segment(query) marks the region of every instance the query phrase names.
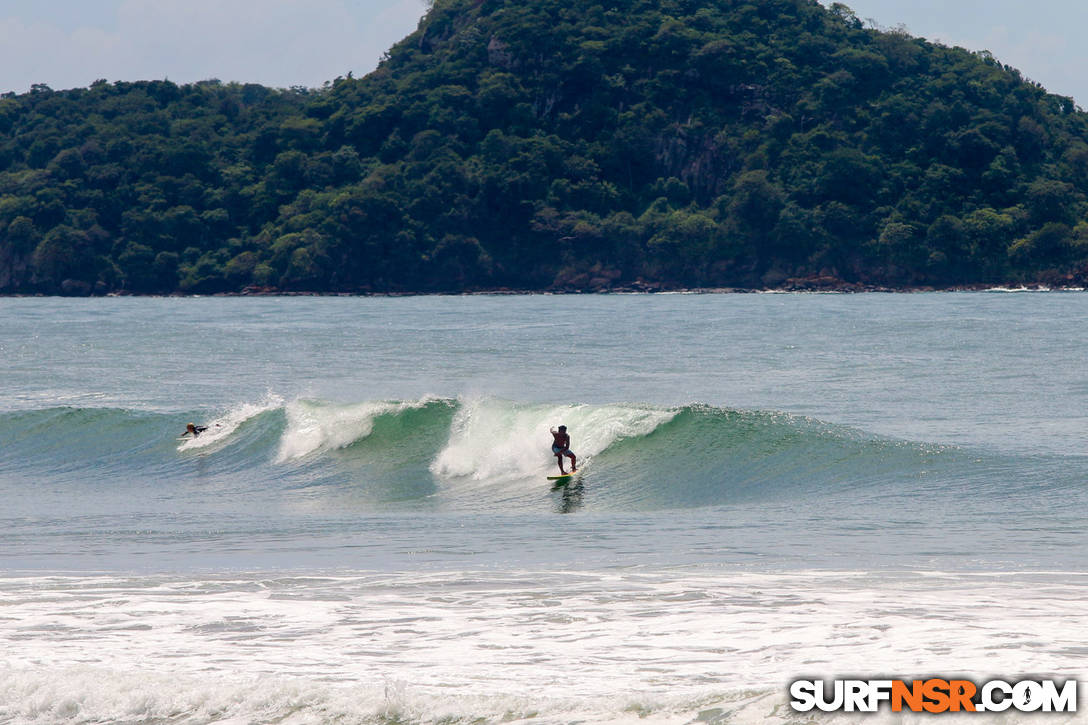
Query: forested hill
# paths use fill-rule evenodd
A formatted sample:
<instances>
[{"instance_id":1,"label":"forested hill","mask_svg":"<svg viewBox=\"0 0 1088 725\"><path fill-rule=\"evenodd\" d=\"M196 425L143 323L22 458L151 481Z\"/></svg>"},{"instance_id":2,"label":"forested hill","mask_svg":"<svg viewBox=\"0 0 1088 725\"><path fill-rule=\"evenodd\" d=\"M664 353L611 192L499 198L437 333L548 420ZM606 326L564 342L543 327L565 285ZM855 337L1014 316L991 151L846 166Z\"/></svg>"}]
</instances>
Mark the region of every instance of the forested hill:
<instances>
[{"instance_id":1,"label":"forested hill","mask_svg":"<svg viewBox=\"0 0 1088 725\"><path fill-rule=\"evenodd\" d=\"M904 33L869 30L842 4L826 9L813 0L437 0L414 33L393 47L377 70L364 78L339 78L320 89L279 90L213 81L179 86L167 81L96 83L86 90L54 91L44 86L0 99L0 293L219 292L253 288L354 292L722 286L767 287L853 283L895 286L1083 280L1088 264L1088 116L985 54L933 45Z\"/></svg>"}]
</instances>

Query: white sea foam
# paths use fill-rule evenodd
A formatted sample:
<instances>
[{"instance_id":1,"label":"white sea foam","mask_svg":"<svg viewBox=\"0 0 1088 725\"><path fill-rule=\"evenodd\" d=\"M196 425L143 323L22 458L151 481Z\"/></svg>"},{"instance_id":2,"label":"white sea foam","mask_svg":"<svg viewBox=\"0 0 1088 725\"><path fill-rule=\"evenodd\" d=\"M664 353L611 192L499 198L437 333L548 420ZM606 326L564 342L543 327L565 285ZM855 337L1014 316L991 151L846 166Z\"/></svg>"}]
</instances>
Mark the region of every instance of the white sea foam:
<instances>
[{"instance_id":1,"label":"white sea foam","mask_svg":"<svg viewBox=\"0 0 1088 725\"><path fill-rule=\"evenodd\" d=\"M1082 675L1088 626L1082 611L1088 577L1070 574L921 574L884 572L704 573L684 571L372 574L266 579L254 576L189 580L164 578L55 578L0 579L4 616L0 632L0 721L7 723L122 722L234 723L399 722L522 722L758 723L796 721L785 704L786 683L795 677L965 675L975 679Z\"/></svg>"},{"instance_id":2,"label":"white sea foam","mask_svg":"<svg viewBox=\"0 0 1088 725\"><path fill-rule=\"evenodd\" d=\"M432 401L430 397L413 402L375 401L344 405L318 401L296 400L286 406L287 426L280 443L277 459L280 463L304 457L321 450L344 448L372 434L375 418L381 415L398 413L409 409L422 407Z\"/></svg>"},{"instance_id":3,"label":"white sea foam","mask_svg":"<svg viewBox=\"0 0 1088 725\"><path fill-rule=\"evenodd\" d=\"M1028 287L1022 285L1018 287L998 286L987 288L983 291L993 293L1048 293L1052 291L1051 287L1043 286L1036 286Z\"/></svg>"},{"instance_id":4,"label":"white sea foam","mask_svg":"<svg viewBox=\"0 0 1088 725\"><path fill-rule=\"evenodd\" d=\"M207 430L195 437L187 437L178 445L178 450L191 450L212 447L225 442L245 422L259 415L282 407L283 399L279 396L270 394L258 403L242 403L231 408L221 415L203 424L207 426Z\"/></svg>"},{"instance_id":5,"label":"white sea foam","mask_svg":"<svg viewBox=\"0 0 1088 725\"><path fill-rule=\"evenodd\" d=\"M431 470L435 475L449 479L466 479L491 483L536 479L555 469L555 459L551 452L550 429L562 424L567 426L572 442L571 450L578 456L579 466L586 467L593 458L620 439L647 435L676 416L677 411L616 405L572 405L518 404L491 398L463 399L452 423L449 441L432 462Z\"/></svg>"}]
</instances>

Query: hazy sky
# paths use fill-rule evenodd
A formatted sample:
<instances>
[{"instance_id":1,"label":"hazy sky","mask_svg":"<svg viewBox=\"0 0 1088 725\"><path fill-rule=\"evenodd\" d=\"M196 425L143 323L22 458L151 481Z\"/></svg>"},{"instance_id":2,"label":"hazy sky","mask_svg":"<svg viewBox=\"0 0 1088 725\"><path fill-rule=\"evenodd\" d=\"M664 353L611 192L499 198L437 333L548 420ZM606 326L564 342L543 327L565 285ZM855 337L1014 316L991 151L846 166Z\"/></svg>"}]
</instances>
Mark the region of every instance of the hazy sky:
<instances>
[{"instance_id":1,"label":"hazy sky","mask_svg":"<svg viewBox=\"0 0 1088 725\"><path fill-rule=\"evenodd\" d=\"M414 30L425 9L424 0L0 0L0 91L26 91L32 83L45 83L56 89L85 86L100 78L111 80L169 79L180 83L215 78L284 87L295 85L315 86L351 71L361 76L374 68L385 49Z\"/></svg>"},{"instance_id":2,"label":"hazy sky","mask_svg":"<svg viewBox=\"0 0 1088 725\"><path fill-rule=\"evenodd\" d=\"M941 0L851 0L846 2L862 20L871 18L889 29L903 23L913 35L974 50L990 50L1001 62L1019 69L1025 77L1043 84L1050 92L1073 97L1079 105L1088 107L1088 76L1083 72L1088 63L1088 47L1083 40L1088 24L1088 3L1084 0Z\"/></svg>"},{"instance_id":3,"label":"hazy sky","mask_svg":"<svg viewBox=\"0 0 1088 725\"><path fill-rule=\"evenodd\" d=\"M45 83L56 89L85 86L101 77L111 81L168 78L180 83L212 78L253 82L280 87L295 85L315 86L351 71L360 76L373 69L384 50L414 29L425 9L424 0L0 0L0 91L26 91L32 83ZM1084 73L1088 52L1080 37L1088 26L1088 2L1082 0L853 0L847 2L863 20L871 18L886 28L904 24L911 33L949 44L989 51L1057 94L1070 95L1088 107L1088 77Z\"/></svg>"}]
</instances>

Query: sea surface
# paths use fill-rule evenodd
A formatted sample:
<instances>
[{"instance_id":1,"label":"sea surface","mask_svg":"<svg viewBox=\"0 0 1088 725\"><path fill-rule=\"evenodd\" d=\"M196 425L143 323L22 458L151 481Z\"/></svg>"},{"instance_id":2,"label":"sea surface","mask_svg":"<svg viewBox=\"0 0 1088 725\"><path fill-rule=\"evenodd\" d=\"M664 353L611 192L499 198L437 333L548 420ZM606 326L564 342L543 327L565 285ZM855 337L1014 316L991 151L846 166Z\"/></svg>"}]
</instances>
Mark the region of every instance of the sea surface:
<instances>
[{"instance_id":1,"label":"sea surface","mask_svg":"<svg viewBox=\"0 0 1088 725\"><path fill-rule=\"evenodd\" d=\"M0 723L442 723L748 723L809 721L788 707L787 683L800 677L1088 678L1088 292L830 295L756 294L562 296L0 299ZM549 427L568 426L581 472L568 486L553 487ZM180 438L189 421L209 427L199 438ZM866 721L930 722L886 713ZM1011 716L1000 722L1039 722L1039 716ZM1086 721L1081 713L1046 722Z\"/></svg>"}]
</instances>

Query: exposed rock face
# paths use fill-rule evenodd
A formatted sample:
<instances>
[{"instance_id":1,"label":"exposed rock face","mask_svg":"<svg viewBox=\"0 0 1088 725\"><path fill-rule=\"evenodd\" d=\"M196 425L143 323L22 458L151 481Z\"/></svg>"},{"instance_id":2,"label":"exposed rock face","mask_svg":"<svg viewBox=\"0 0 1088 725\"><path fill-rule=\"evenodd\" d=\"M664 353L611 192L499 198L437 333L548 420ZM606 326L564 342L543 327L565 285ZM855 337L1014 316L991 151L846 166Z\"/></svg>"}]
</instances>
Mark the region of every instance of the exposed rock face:
<instances>
[{"instance_id":1,"label":"exposed rock face","mask_svg":"<svg viewBox=\"0 0 1088 725\"><path fill-rule=\"evenodd\" d=\"M498 66L509 71L515 67L515 63L513 55L508 49L508 45L504 43L496 36L492 36L487 46L488 62L492 65Z\"/></svg>"}]
</instances>

